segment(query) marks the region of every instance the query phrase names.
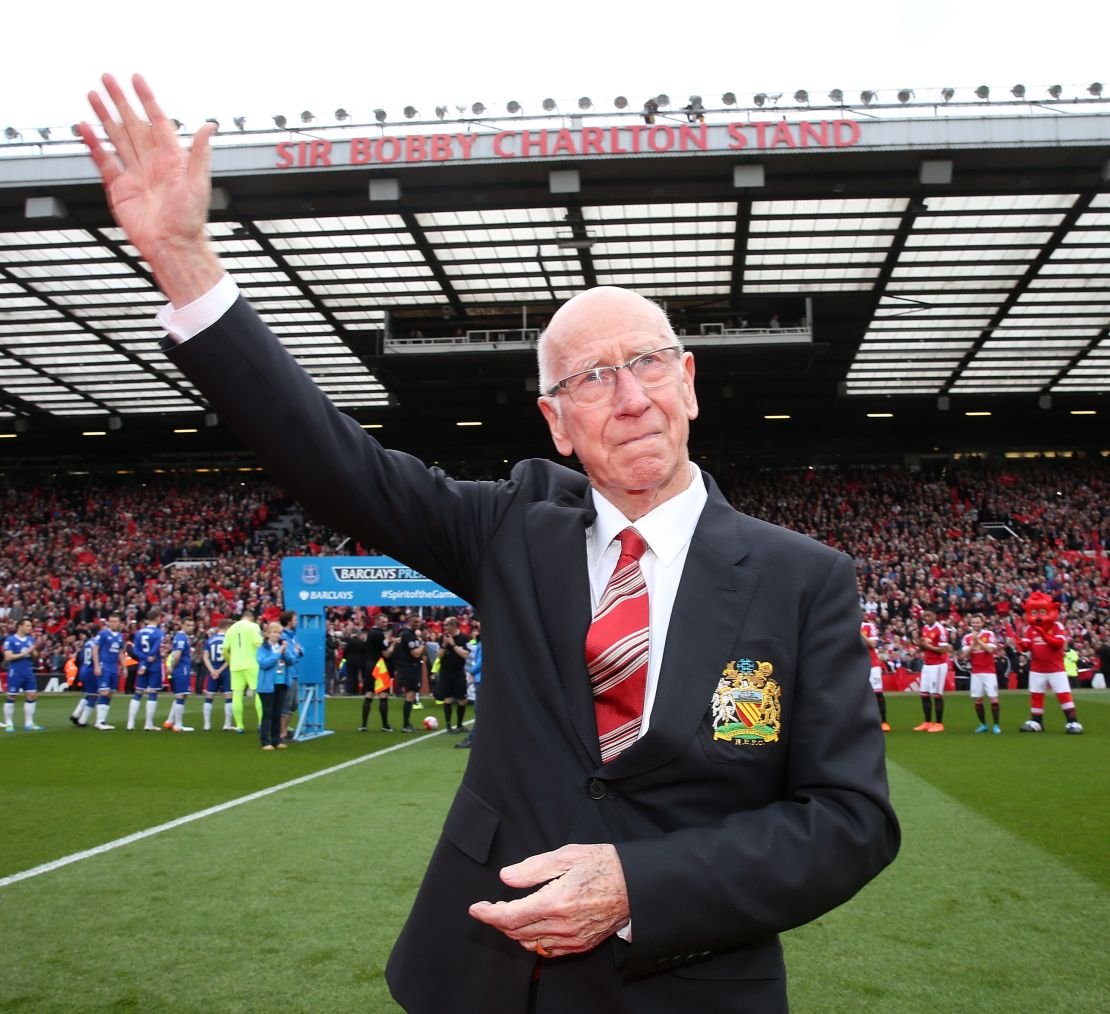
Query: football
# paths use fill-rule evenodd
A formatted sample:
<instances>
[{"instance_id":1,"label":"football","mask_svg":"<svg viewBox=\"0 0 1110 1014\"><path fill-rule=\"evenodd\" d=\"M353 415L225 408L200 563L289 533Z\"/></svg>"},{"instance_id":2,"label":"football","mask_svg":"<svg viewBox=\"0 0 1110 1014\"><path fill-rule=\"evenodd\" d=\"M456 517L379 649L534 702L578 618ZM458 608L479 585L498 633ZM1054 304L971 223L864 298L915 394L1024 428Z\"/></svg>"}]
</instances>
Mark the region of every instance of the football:
<instances>
[{"instance_id":1,"label":"football","mask_svg":"<svg viewBox=\"0 0 1110 1014\"><path fill-rule=\"evenodd\" d=\"M1043 732L1043 726L1037 722L1028 719L1020 728L1020 732L1025 732L1038 733Z\"/></svg>"},{"instance_id":2,"label":"football","mask_svg":"<svg viewBox=\"0 0 1110 1014\"><path fill-rule=\"evenodd\" d=\"M433 731L439 728L439 720L434 716L426 716L423 721L423 726L426 730Z\"/></svg>"}]
</instances>

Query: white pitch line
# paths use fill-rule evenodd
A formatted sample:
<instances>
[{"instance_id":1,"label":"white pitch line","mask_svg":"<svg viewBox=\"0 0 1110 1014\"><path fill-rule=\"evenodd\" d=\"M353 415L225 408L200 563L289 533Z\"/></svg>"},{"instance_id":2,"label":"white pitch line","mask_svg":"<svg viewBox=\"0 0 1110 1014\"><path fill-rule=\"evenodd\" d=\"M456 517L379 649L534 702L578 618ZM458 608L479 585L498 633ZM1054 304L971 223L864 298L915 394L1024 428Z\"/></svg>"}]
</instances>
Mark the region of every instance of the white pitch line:
<instances>
[{"instance_id":1,"label":"white pitch line","mask_svg":"<svg viewBox=\"0 0 1110 1014\"><path fill-rule=\"evenodd\" d=\"M357 765L444 734L444 729L429 736L423 736L399 743L381 750L287 781L126 836L52 861L21 872L0 878L0 888L50 872L91 857L103 854L214 814L220 813L278 792Z\"/></svg>"}]
</instances>

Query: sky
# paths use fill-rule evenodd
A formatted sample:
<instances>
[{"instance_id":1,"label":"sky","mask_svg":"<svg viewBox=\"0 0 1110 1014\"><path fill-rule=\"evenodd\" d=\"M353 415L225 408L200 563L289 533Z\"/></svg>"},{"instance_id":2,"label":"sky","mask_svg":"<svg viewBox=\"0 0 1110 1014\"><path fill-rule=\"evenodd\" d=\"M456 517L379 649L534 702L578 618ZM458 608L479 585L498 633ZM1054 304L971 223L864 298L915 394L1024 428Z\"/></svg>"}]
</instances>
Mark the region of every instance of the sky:
<instances>
[{"instance_id":1,"label":"sky","mask_svg":"<svg viewBox=\"0 0 1110 1014\"><path fill-rule=\"evenodd\" d=\"M567 0L551 3L493 0L433 5L422 0L387 5L316 0L304 4L195 0L185 5L129 0L99 4L69 0L42 0L15 5L4 13L5 54L0 62L0 127L65 126L90 115L84 96L105 70L122 77L139 70L149 79L167 112L193 129L208 117L247 116L249 127L267 126L278 112L293 120L305 108L327 121L338 106L350 110L356 122L372 122L374 108L386 108L393 120L410 103L431 120L435 106L483 102L492 109L514 98L528 110L549 95L566 106L586 94L603 110L621 93L635 106L663 91L682 103L695 92L713 107L722 92L733 91L745 105L755 91L793 93L801 87L820 97L836 86L848 94L913 88L921 100L950 85L967 94L983 83L999 96L1021 81L1033 92L1055 82L1084 97L1090 81L1110 82L1110 8L1102 2L1074 0L1059 17L1013 3L925 0L838 4L793 0L775 5L707 0L695 5Z\"/></svg>"}]
</instances>

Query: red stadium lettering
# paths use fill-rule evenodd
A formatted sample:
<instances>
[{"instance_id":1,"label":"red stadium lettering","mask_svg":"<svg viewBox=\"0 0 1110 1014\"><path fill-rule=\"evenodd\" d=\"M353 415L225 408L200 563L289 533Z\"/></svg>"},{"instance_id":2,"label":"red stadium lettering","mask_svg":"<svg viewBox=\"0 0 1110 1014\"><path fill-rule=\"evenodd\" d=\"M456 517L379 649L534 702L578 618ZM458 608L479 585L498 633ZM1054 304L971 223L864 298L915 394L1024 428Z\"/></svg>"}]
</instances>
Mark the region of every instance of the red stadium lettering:
<instances>
[{"instance_id":1,"label":"red stadium lettering","mask_svg":"<svg viewBox=\"0 0 1110 1014\"><path fill-rule=\"evenodd\" d=\"M663 152L672 150L674 146L674 132L673 128L667 125L653 126L648 135L648 144L652 151ZM661 142L657 139L662 136Z\"/></svg>"},{"instance_id":2,"label":"red stadium lettering","mask_svg":"<svg viewBox=\"0 0 1110 1014\"><path fill-rule=\"evenodd\" d=\"M767 147L766 134L767 128L775 125L773 121L756 121L749 125L756 129L756 147L762 149Z\"/></svg>"},{"instance_id":3,"label":"red stadium lettering","mask_svg":"<svg viewBox=\"0 0 1110 1014\"><path fill-rule=\"evenodd\" d=\"M770 145L771 148L784 145L791 147L797 147L789 124L784 121L780 121L776 126Z\"/></svg>"},{"instance_id":4,"label":"red stadium lettering","mask_svg":"<svg viewBox=\"0 0 1110 1014\"><path fill-rule=\"evenodd\" d=\"M350 163L354 165L369 163L372 159L372 139L365 137L356 137L351 140L350 149Z\"/></svg>"},{"instance_id":5,"label":"red stadium lettering","mask_svg":"<svg viewBox=\"0 0 1110 1014\"><path fill-rule=\"evenodd\" d=\"M505 142L517 136L517 132L513 131L503 131L498 133L494 136L493 145L495 154L499 157L506 158L516 158L516 152L505 148Z\"/></svg>"},{"instance_id":6,"label":"red stadium lettering","mask_svg":"<svg viewBox=\"0 0 1110 1014\"><path fill-rule=\"evenodd\" d=\"M470 158L472 148L477 138L477 135L455 134L455 138L462 150L461 158L465 160Z\"/></svg>"},{"instance_id":7,"label":"red stadium lettering","mask_svg":"<svg viewBox=\"0 0 1110 1014\"><path fill-rule=\"evenodd\" d=\"M325 166L331 166L331 161L330 157L331 149L331 141L324 139L317 139L310 142L308 149L308 166L315 166L320 165Z\"/></svg>"},{"instance_id":8,"label":"red stadium lettering","mask_svg":"<svg viewBox=\"0 0 1110 1014\"><path fill-rule=\"evenodd\" d=\"M699 150L707 150L708 137L707 126L703 123L696 126L685 124L681 125L680 129L679 146L681 151L688 151L692 147Z\"/></svg>"},{"instance_id":9,"label":"red stadium lettering","mask_svg":"<svg viewBox=\"0 0 1110 1014\"><path fill-rule=\"evenodd\" d=\"M573 136L568 129L560 129L555 136L555 141L550 150L550 154L555 155L561 154L574 155L580 154L575 145Z\"/></svg>"},{"instance_id":10,"label":"red stadium lettering","mask_svg":"<svg viewBox=\"0 0 1110 1014\"><path fill-rule=\"evenodd\" d=\"M449 160L452 156L453 152L451 135L443 134L433 134L430 139L431 143L431 157L433 161L440 161Z\"/></svg>"},{"instance_id":11,"label":"red stadium lettering","mask_svg":"<svg viewBox=\"0 0 1110 1014\"><path fill-rule=\"evenodd\" d=\"M800 134L799 138L801 147L808 147L812 143L822 146L829 146L829 121L821 121L816 124L808 121L802 121L799 125Z\"/></svg>"},{"instance_id":12,"label":"red stadium lettering","mask_svg":"<svg viewBox=\"0 0 1110 1014\"><path fill-rule=\"evenodd\" d=\"M743 132L743 124L733 123L728 125L728 132L730 139L729 149L736 150L745 148L749 142Z\"/></svg>"},{"instance_id":13,"label":"red stadium lettering","mask_svg":"<svg viewBox=\"0 0 1110 1014\"><path fill-rule=\"evenodd\" d=\"M833 128L834 146L839 147L845 147L852 146L858 143L861 135L860 126L856 121L842 119L833 121Z\"/></svg>"},{"instance_id":14,"label":"red stadium lettering","mask_svg":"<svg viewBox=\"0 0 1110 1014\"><path fill-rule=\"evenodd\" d=\"M631 133L631 152L638 153L642 150L641 141L641 134L646 129L646 125L635 124L624 129Z\"/></svg>"},{"instance_id":15,"label":"red stadium lettering","mask_svg":"<svg viewBox=\"0 0 1110 1014\"><path fill-rule=\"evenodd\" d=\"M521 134L521 150L520 154L525 157L536 154L543 156L548 155L548 131L541 131L535 134L529 131L523 131ZM532 151L532 147L537 147L538 151Z\"/></svg>"},{"instance_id":16,"label":"red stadium lettering","mask_svg":"<svg viewBox=\"0 0 1110 1014\"><path fill-rule=\"evenodd\" d=\"M611 154L627 154L629 150L620 145L620 128L612 126L609 130L609 145Z\"/></svg>"},{"instance_id":17,"label":"red stadium lettering","mask_svg":"<svg viewBox=\"0 0 1110 1014\"><path fill-rule=\"evenodd\" d=\"M604 146L602 140L604 133L603 128L595 127L584 127L582 131L582 145L581 154L585 155L593 153L600 155L605 154Z\"/></svg>"},{"instance_id":18,"label":"red stadium lettering","mask_svg":"<svg viewBox=\"0 0 1110 1014\"><path fill-rule=\"evenodd\" d=\"M288 168L294 164L293 156L290 150L291 142L282 142L276 145L276 153L278 156L278 160L275 164L275 168Z\"/></svg>"},{"instance_id":19,"label":"red stadium lettering","mask_svg":"<svg viewBox=\"0 0 1110 1014\"><path fill-rule=\"evenodd\" d=\"M405 140L405 162L421 162L427 160L427 139L421 135L409 135Z\"/></svg>"},{"instance_id":20,"label":"red stadium lettering","mask_svg":"<svg viewBox=\"0 0 1110 1014\"><path fill-rule=\"evenodd\" d=\"M383 137L377 141L374 146L375 152L375 160L384 163L391 163L397 160L401 156L403 148L402 142L398 138L392 137ZM387 154L387 145L389 146Z\"/></svg>"}]
</instances>

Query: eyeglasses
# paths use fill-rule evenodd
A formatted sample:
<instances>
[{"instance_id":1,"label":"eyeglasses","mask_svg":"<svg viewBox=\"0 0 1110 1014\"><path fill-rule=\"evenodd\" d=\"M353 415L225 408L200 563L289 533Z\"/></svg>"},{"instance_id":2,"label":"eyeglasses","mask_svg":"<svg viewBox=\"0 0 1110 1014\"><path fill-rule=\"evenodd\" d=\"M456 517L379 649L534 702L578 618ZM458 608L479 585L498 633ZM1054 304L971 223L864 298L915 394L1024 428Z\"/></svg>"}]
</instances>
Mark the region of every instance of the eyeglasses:
<instances>
[{"instance_id":1,"label":"eyeglasses","mask_svg":"<svg viewBox=\"0 0 1110 1014\"><path fill-rule=\"evenodd\" d=\"M577 373L559 381L546 391L547 396L554 396L564 389L574 404L585 407L602 405L612 400L616 389L618 370L627 369L645 389L661 386L676 376L678 363L682 350L680 346L674 345L636 355L624 364L613 366L601 366Z\"/></svg>"}]
</instances>

